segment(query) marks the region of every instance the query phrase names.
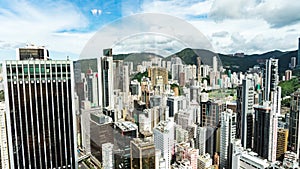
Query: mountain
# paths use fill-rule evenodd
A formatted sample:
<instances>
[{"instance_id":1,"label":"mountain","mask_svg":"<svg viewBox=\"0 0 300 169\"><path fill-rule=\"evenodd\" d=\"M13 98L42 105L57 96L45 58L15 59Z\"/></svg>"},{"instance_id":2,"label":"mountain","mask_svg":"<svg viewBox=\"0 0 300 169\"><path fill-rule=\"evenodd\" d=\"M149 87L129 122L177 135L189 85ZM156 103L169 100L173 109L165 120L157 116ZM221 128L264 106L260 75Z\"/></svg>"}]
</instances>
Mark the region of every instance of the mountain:
<instances>
[{"instance_id":1,"label":"mountain","mask_svg":"<svg viewBox=\"0 0 300 169\"><path fill-rule=\"evenodd\" d=\"M187 48L165 58L163 59L166 60L171 60L172 57L176 56L182 59L185 64L197 64L197 57L200 56L201 58L202 63L205 64L212 65L212 57L215 56L219 56L220 59L224 68L226 68L236 72L240 71L244 72L255 65L259 65L264 64L266 59L272 58L276 58L279 59L279 74L283 74L286 69L289 69L289 65L291 58L292 57L296 57L297 55L297 50L295 51L290 51L284 52L276 50L274 51L267 52L262 54L242 55L228 55L219 53L215 53L208 50L198 49L193 49Z\"/></svg>"},{"instance_id":2,"label":"mountain","mask_svg":"<svg viewBox=\"0 0 300 169\"><path fill-rule=\"evenodd\" d=\"M162 60L163 57L159 55L152 53L132 53L128 54L123 54L113 55L113 59L116 60L124 60L124 62L133 62L133 65L134 69L135 69L137 65L142 63L144 61L150 61L154 60L158 58L161 58Z\"/></svg>"},{"instance_id":3,"label":"mountain","mask_svg":"<svg viewBox=\"0 0 300 169\"><path fill-rule=\"evenodd\" d=\"M200 56L202 64L211 65L212 65L212 60L213 56L217 56L218 54L208 50L202 49L194 49L188 48L181 50L181 51L169 56L163 59L169 61L170 61L172 57L177 57L181 58L184 63L187 64L197 64L197 57ZM220 63L219 57L218 59L218 63Z\"/></svg>"},{"instance_id":4,"label":"mountain","mask_svg":"<svg viewBox=\"0 0 300 169\"><path fill-rule=\"evenodd\" d=\"M297 50L293 51L288 51L284 52L277 50L272 51L261 54L243 55L230 55L218 53L215 53L211 51L202 49L195 49L187 48L165 58L159 55L151 53L139 53L121 54L113 55L113 60L122 60L134 63L134 68L136 68L136 65L142 63L142 61L148 61L152 60L156 58L161 58L164 60L171 60L172 57L176 56L182 59L185 64L197 64L197 57L200 56L203 64L212 65L212 56L218 56L218 62L222 61L221 62L224 68L232 70L234 72L238 72L240 71L245 72L251 67L255 65L263 65L265 62L265 60L273 57L279 59L279 71L280 75L283 75L285 70L289 69L289 64L292 57L297 57ZM80 60L81 65L81 69L85 72L89 67L96 72L96 64L95 59L87 59L85 60Z\"/></svg>"}]
</instances>

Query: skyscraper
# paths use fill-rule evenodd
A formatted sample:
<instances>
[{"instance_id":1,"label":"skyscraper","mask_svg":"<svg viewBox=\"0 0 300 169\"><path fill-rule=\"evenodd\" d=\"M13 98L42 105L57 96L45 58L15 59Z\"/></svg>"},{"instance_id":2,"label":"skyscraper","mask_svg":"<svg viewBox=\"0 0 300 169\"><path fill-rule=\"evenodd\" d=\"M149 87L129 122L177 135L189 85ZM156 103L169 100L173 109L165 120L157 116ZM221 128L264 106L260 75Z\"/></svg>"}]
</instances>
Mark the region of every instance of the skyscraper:
<instances>
[{"instance_id":1,"label":"skyscraper","mask_svg":"<svg viewBox=\"0 0 300 169\"><path fill-rule=\"evenodd\" d=\"M299 158L300 152L299 153L300 143L299 139L300 133L300 117L299 113L300 109L299 105L300 103L300 91L299 89L291 95L291 103L290 112L289 125L289 129L288 146L289 150L296 153L298 158Z\"/></svg>"},{"instance_id":2,"label":"skyscraper","mask_svg":"<svg viewBox=\"0 0 300 169\"><path fill-rule=\"evenodd\" d=\"M220 168L231 168L231 164L232 148L232 144L235 138L236 130L236 114L232 112L232 110L231 109L227 109L226 111L221 113L221 129L220 148Z\"/></svg>"},{"instance_id":3,"label":"skyscraper","mask_svg":"<svg viewBox=\"0 0 300 169\"><path fill-rule=\"evenodd\" d=\"M300 36L298 39L298 51L297 62L298 64L296 65L300 66Z\"/></svg>"},{"instance_id":4,"label":"skyscraper","mask_svg":"<svg viewBox=\"0 0 300 169\"><path fill-rule=\"evenodd\" d=\"M170 165L172 157L172 153L174 146L174 122L170 121L172 120L166 120L168 121L163 121L159 123L157 127L153 129L154 139L155 148L160 150L161 152L161 154L164 159L166 163L165 169L170 169Z\"/></svg>"},{"instance_id":5,"label":"skyscraper","mask_svg":"<svg viewBox=\"0 0 300 169\"><path fill-rule=\"evenodd\" d=\"M241 122L241 136L242 146L245 148L251 148L252 146L252 142L253 124L253 117L254 109L253 111L254 97L254 86L251 80L247 79L244 79L242 83L242 103Z\"/></svg>"},{"instance_id":6,"label":"skyscraper","mask_svg":"<svg viewBox=\"0 0 300 169\"><path fill-rule=\"evenodd\" d=\"M8 141L9 160L11 168L77 168L76 137L76 125L74 105L74 86L73 65L71 61L63 60L37 60L41 58L29 58L30 60L26 60L4 61L3 68L5 89L6 111L6 122Z\"/></svg>"},{"instance_id":7,"label":"skyscraper","mask_svg":"<svg viewBox=\"0 0 300 169\"><path fill-rule=\"evenodd\" d=\"M220 113L223 111L224 107L223 102L220 100L212 101L210 100L206 102L202 102L200 103L201 111L201 126L218 126L220 117Z\"/></svg>"},{"instance_id":8,"label":"skyscraper","mask_svg":"<svg viewBox=\"0 0 300 169\"><path fill-rule=\"evenodd\" d=\"M242 85L238 85L240 86L237 86L237 91L236 108L237 119L236 132L236 137L237 139L241 139L241 135L242 129L241 130L242 124L242 104L244 99L243 98L243 89Z\"/></svg>"},{"instance_id":9,"label":"skyscraper","mask_svg":"<svg viewBox=\"0 0 300 169\"><path fill-rule=\"evenodd\" d=\"M198 150L199 148L199 154L200 156L205 155L206 151L206 143L205 145L206 141L206 127L203 127L197 126L197 133L195 141L195 146Z\"/></svg>"},{"instance_id":10,"label":"skyscraper","mask_svg":"<svg viewBox=\"0 0 300 169\"><path fill-rule=\"evenodd\" d=\"M112 49L104 49L103 52L103 56L99 58L98 58L97 62L98 62L97 66L98 72L98 80L99 98L99 106L105 108L113 108L114 104L113 93L114 86L113 79L113 64Z\"/></svg>"},{"instance_id":11,"label":"skyscraper","mask_svg":"<svg viewBox=\"0 0 300 169\"><path fill-rule=\"evenodd\" d=\"M259 105L255 107L254 106L255 113L255 117L254 138L254 143L253 148L254 152L258 153L259 156L269 160L268 161L274 162L276 159L277 137L277 127L278 125L277 118L276 114L269 103L265 103L264 105Z\"/></svg>"},{"instance_id":12,"label":"skyscraper","mask_svg":"<svg viewBox=\"0 0 300 169\"><path fill-rule=\"evenodd\" d=\"M197 78L200 83L201 79L201 73L202 75L201 70L201 57L197 57Z\"/></svg>"},{"instance_id":13,"label":"skyscraper","mask_svg":"<svg viewBox=\"0 0 300 169\"><path fill-rule=\"evenodd\" d=\"M278 131L277 143L276 158L277 160L281 160L282 162L285 152L287 151L288 139L288 129L286 129L280 128Z\"/></svg>"},{"instance_id":14,"label":"skyscraper","mask_svg":"<svg viewBox=\"0 0 300 169\"><path fill-rule=\"evenodd\" d=\"M113 148L113 144L108 142L109 143L102 144L102 153L103 169L113 169L114 167L114 161Z\"/></svg>"},{"instance_id":15,"label":"skyscraper","mask_svg":"<svg viewBox=\"0 0 300 169\"><path fill-rule=\"evenodd\" d=\"M155 149L154 145L153 138L149 137L144 139L137 138L133 139L130 143L131 155L131 169L138 169L151 168L155 168L155 157L156 159Z\"/></svg>"},{"instance_id":16,"label":"skyscraper","mask_svg":"<svg viewBox=\"0 0 300 169\"><path fill-rule=\"evenodd\" d=\"M276 59L270 58L270 59L266 61L265 77L264 92L264 100L267 101L272 101L272 97L273 98L277 97L273 95L272 94L271 92L273 92L277 90L278 82L279 84L278 66L278 59Z\"/></svg>"}]
</instances>

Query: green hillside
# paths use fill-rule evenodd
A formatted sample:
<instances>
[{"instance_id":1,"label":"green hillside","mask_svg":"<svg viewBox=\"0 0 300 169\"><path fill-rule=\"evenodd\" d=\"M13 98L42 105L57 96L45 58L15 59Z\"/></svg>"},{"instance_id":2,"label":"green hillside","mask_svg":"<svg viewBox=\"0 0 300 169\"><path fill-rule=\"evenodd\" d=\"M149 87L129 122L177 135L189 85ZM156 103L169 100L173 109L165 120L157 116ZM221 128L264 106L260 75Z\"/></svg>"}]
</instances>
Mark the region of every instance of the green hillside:
<instances>
[{"instance_id":1,"label":"green hillside","mask_svg":"<svg viewBox=\"0 0 300 169\"><path fill-rule=\"evenodd\" d=\"M297 51L293 51L283 52L276 50L261 54L246 55L243 57L239 57L231 55L219 54L206 50L200 49L194 49L186 48L179 52L165 58L165 60L171 60L172 57L176 56L182 59L185 64L197 64L197 57L200 56L203 63L205 64L212 65L212 57L218 55L221 61L224 68L227 68L231 70L236 72L240 71L244 72L255 65L257 65L264 64L266 59L272 58L276 58L279 59L279 73L282 75L286 69L289 69L289 65L291 57L296 57L297 55Z\"/></svg>"}]
</instances>

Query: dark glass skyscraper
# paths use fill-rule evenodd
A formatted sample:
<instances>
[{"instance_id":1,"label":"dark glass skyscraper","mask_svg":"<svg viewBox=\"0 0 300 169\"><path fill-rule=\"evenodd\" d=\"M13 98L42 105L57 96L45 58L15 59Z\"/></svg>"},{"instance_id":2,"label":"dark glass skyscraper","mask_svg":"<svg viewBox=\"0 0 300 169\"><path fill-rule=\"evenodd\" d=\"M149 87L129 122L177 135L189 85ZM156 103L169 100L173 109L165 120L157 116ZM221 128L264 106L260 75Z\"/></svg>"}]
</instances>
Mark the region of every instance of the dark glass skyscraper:
<instances>
[{"instance_id":1,"label":"dark glass skyscraper","mask_svg":"<svg viewBox=\"0 0 300 169\"><path fill-rule=\"evenodd\" d=\"M5 85L5 90L7 127L8 147L10 166L12 168L77 168L76 143L76 129L74 104L73 67L71 61L37 60L17 60L15 61L5 61L3 65L3 73Z\"/></svg>"}]
</instances>

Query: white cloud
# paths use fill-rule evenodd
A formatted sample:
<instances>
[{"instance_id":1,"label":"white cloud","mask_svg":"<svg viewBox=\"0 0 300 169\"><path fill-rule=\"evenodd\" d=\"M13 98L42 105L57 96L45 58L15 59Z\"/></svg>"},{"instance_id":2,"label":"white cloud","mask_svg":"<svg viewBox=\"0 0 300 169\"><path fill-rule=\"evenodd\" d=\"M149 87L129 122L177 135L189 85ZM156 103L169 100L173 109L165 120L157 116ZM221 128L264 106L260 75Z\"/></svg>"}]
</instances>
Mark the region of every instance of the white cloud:
<instances>
[{"instance_id":1,"label":"white cloud","mask_svg":"<svg viewBox=\"0 0 300 169\"><path fill-rule=\"evenodd\" d=\"M62 52L68 52L79 53L85 43L91 35L87 33L82 34L78 33L62 33L77 29L83 29L88 25L88 21L78 9L70 3L64 2L54 2L50 1L46 3L38 4L34 4L24 1L10 1L8 6L9 10L2 7L0 7L0 23L3 23L0 28L0 39L5 42L0 44L3 49L3 46L7 49L15 50L15 47L21 47L14 44L20 44L33 43L37 45L43 45L50 49ZM4 44L11 44L5 46Z\"/></svg>"},{"instance_id":2,"label":"white cloud","mask_svg":"<svg viewBox=\"0 0 300 169\"><path fill-rule=\"evenodd\" d=\"M299 13L300 9L300 4L298 0L288 0L290 1L282 0L266 0L262 1L252 0L238 0L240 1L232 0L214 0L209 16L217 21L222 21L228 19L262 19L266 21L273 27L282 27L300 22L300 17Z\"/></svg>"},{"instance_id":3,"label":"white cloud","mask_svg":"<svg viewBox=\"0 0 300 169\"><path fill-rule=\"evenodd\" d=\"M145 12L154 12L167 14L178 17L183 18L191 17L201 15L206 15L210 10L212 4L212 0L203 1L195 0L184 1L182 0L174 0L170 1L160 0L146 0L142 5L142 11Z\"/></svg>"},{"instance_id":4,"label":"white cloud","mask_svg":"<svg viewBox=\"0 0 300 169\"><path fill-rule=\"evenodd\" d=\"M297 49L297 42L300 35L300 17L299 13L300 9L300 3L296 0L240 0L209 0L198 2L200 1L180 1L182 0L166 1L161 0L159 1L147 0L144 4L142 9L147 12L153 12L164 13L182 18L192 24L202 32L211 42L216 52L233 53L241 51L249 54L256 53L261 53L276 49L281 50L293 50ZM207 18L197 18L196 15L207 15Z\"/></svg>"},{"instance_id":5,"label":"white cloud","mask_svg":"<svg viewBox=\"0 0 300 169\"><path fill-rule=\"evenodd\" d=\"M91 12L93 16L98 16L102 14L102 10L98 9L92 9Z\"/></svg>"}]
</instances>

